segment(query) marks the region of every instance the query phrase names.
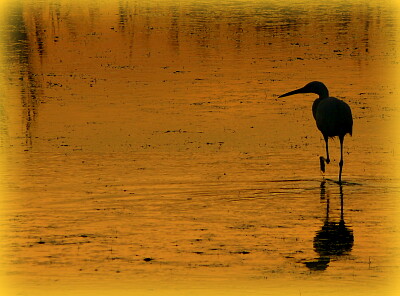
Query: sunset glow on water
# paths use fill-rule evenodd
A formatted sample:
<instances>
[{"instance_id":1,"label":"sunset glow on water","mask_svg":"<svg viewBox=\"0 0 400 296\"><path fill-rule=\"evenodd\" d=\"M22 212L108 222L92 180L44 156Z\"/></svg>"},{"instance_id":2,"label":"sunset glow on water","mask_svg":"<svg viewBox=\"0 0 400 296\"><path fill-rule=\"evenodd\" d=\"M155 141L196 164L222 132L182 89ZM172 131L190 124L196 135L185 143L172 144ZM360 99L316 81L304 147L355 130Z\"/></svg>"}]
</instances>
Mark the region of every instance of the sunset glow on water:
<instances>
[{"instance_id":1,"label":"sunset glow on water","mask_svg":"<svg viewBox=\"0 0 400 296\"><path fill-rule=\"evenodd\" d=\"M397 4L377 1L335 1L316 3L312 1L133 1L43 1L3 2L5 16L1 24L1 63L0 122L2 237L1 241L3 285L9 295L205 295L396 295L399 263L399 151L398 120L400 113L398 73L399 16ZM338 138L330 141L331 162L323 175L319 169L319 157L325 153L325 144L312 116L311 107L317 95L305 94L282 98L278 96L316 80L325 83L331 95L347 102L353 110L353 137L345 136L344 144L343 185L336 184L340 157Z\"/></svg>"}]
</instances>

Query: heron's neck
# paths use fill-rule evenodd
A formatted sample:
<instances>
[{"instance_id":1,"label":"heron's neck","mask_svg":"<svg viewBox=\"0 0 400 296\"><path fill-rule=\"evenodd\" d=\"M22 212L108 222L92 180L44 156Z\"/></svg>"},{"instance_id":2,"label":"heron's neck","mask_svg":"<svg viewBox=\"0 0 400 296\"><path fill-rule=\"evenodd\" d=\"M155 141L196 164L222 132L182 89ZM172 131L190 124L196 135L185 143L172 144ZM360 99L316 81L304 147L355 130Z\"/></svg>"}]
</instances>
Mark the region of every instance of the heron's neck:
<instances>
[{"instance_id":1,"label":"heron's neck","mask_svg":"<svg viewBox=\"0 0 400 296\"><path fill-rule=\"evenodd\" d=\"M324 99L329 97L329 92L328 90L324 85L323 88L318 90L319 91L315 93L319 95L319 99Z\"/></svg>"},{"instance_id":2,"label":"heron's neck","mask_svg":"<svg viewBox=\"0 0 400 296\"><path fill-rule=\"evenodd\" d=\"M314 101L312 107L312 111L314 119L316 119L316 113L319 103L325 98L321 98L321 95L319 98Z\"/></svg>"}]
</instances>

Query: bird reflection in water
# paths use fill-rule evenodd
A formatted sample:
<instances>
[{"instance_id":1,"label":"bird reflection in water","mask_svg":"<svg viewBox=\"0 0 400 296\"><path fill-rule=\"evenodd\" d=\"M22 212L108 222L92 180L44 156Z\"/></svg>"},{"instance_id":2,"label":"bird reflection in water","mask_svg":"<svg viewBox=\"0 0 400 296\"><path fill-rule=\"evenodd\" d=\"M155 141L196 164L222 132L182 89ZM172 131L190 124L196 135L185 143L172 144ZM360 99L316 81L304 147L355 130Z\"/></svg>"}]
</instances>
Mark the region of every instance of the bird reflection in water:
<instances>
[{"instance_id":1,"label":"bird reflection in water","mask_svg":"<svg viewBox=\"0 0 400 296\"><path fill-rule=\"evenodd\" d=\"M339 222L333 221L332 220L329 215L330 211L330 202L329 197L326 198L325 181L321 182L321 199L326 199L326 213L324 224L320 230L315 234L313 246L315 251L320 257L313 261L307 261L303 263L311 270L325 270L328 266L332 257L335 257L349 254L352 249L354 241L354 238L352 230L346 226L344 219L343 200L343 189L340 185L340 201L341 205L340 210L340 218Z\"/></svg>"}]
</instances>

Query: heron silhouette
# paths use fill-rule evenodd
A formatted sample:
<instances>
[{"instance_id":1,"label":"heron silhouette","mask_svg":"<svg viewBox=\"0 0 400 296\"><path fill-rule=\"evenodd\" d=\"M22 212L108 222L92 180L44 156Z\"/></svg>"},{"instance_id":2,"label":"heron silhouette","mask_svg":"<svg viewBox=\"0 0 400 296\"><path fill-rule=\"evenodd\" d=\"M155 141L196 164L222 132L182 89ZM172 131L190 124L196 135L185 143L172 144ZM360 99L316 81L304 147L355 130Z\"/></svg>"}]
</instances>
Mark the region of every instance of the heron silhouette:
<instances>
[{"instance_id":1,"label":"heron silhouette","mask_svg":"<svg viewBox=\"0 0 400 296\"><path fill-rule=\"evenodd\" d=\"M348 134L352 135L353 120L352 117L351 109L348 104L341 100L334 97L330 97L327 87L321 82L317 81L313 81L301 88L291 91L279 96L279 98L301 93L314 93L320 96L313 103L312 108L313 116L316 122L318 128L321 132L324 138L326 146L326 158L320 155L320 167L322 172L325 172L325 161L328 165L330 162L328 144L328 138L339 137L340 143L340 150L341 156L339 164L339 179L338 183L341 184L342 169L344 164L343 157L343 143L345 135Z\"/></svg>"}]
</instances>

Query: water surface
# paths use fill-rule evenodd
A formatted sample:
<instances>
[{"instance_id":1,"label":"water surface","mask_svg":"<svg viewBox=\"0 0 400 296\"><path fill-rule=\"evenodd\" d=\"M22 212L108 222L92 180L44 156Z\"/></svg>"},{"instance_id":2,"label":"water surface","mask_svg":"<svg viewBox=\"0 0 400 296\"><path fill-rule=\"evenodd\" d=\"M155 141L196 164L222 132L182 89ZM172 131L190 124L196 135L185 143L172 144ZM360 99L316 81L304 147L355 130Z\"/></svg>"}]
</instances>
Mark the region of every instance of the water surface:
<instances>
[{"instance_id":1,"label":"water surface","mask_svg":"<svg viewBox=\"0 0 400 296\"><path fill-rule=\"evenodd\" d=\"M3 271L11 295L92 295L387 295L395 295L399 248L398 240L399 140L396 131L399 114L399 91L396 77L398 36L397 7L389 3L333 1L327 2L233 1L121 1L113 3L98 1L26 1L7 5L7 17L2 26L2 86L0 115L2 163L2 183ZM324 154L324 143L312 117L311 108L315 95L301 95L279 99L279 95L315 80L324 81L331 95L345 100L352 108L354 123L353 137L345 137L345 161L342 187L337 184L339 141L330 141L332 162L323 176L319 170L319 156Z\"/></svg>"}]
</instances>

